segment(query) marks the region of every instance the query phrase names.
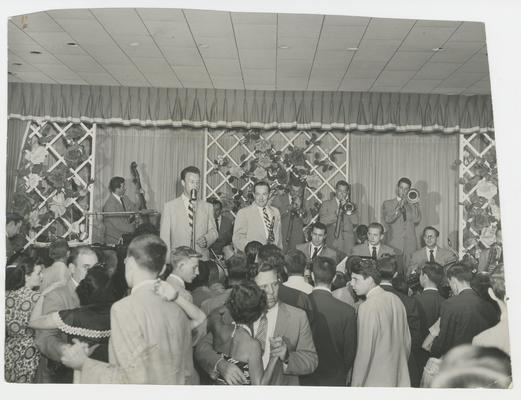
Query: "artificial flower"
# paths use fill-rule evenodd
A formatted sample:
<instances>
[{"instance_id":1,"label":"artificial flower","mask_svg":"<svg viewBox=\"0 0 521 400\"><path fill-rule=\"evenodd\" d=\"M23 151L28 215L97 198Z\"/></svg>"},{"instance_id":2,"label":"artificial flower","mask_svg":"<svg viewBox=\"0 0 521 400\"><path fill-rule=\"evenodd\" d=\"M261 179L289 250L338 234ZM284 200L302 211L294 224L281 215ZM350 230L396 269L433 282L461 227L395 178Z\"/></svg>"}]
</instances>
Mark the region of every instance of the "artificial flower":
<instances>
[{"instance_id":1,"label":"artificial flower","mask_svg":"<svg viewBox=\"0 0 521 400\"><path fill-rule=\"evenodd\" d=\"M491 223L490 226L483 228L480 235L479 240L484 246L488 248L493 244L496 242L497 223Z\"/></svg>"},{"instance_id":2,"label":"artificial flower","mask_svg":"<svg viewBox=\"0 0 521 400\"><path fill-rule=\"evenodd\" d=\"M50 210L54 213L55 217L56 218L60 217L65 214L66 211L69 206L73 203L74 199L68 198L66 198L63 192L59 193L53 197L50 203Z\"/></svg>"},{"instance_id":3,"label":"artificial flower","mask_svg":"<svg viewBox=\"0 0 521 400\"><path fill-rule=\"evenodd\" d=\"M29 217L28 219L30 227L33 228L40 226L41 226L40 218L40 214L39 210L34 210L29 213Z\"/></svg>"},{"instance_id":4,"label":"artificial flower","mask_svg":"<svg viewBox=\"0 0 521 400\"><path fill-rule=\"evenodd\" d=\"M39 184L42 179L42 177L36 174L32 173L31 173L27 176L26 181L26 185L29 190L32 190L36 188Z\"/></svg>"},{"instance_id":5,"label":"artificial flower","mask_svg":"<svg viewBox=\"0 0 521 400\"><path fill-rule=\"evenodd\" d=\"M492 198L494 198L498 192L497 186L490 182L485 179L482 179L477 183L476 188L476 192L478 196L486 198L489 202Z\"/></svg>"},{"instance_id":6,"label":"artificial flower","mask_svg":"<svg viewBox=\"0 0 521 400\"><path fill-rule=\"evenodd\" d=\"M265 179L267 177L267 173L266 169L263 168L259 166L259 167L256 168L253 174L256 179L261 180Z\"/></svg>"},{"instance_id":7,"label":"artificial flower","mask_svg":"<svg viewBox=\"0 0 521 400\"><path fill-rule=\"evenodd\" d=\"M46 148L43 146L37 145L35 146L34 146L32 150L26 150L25 159L29 161L30 163L35 164L40 164L44 162L48 154Z\"/></svg>"},{"instance_id":8,"label":"artificial flower","mask_svg":"<svg viewBox=\"0 0 521 400\"><path fill-rule=\"evenodd\" d=\"M272 162L270 158L266 156L260 156L258 160L258 165L266 169L270 167L272 164Z\"/></svg>"},{"instance_id":9,"label":"artificial flower","mask_svg":"<svg viewBox=\"0 0 521 400\"><path fill-rule=\"evenodd\" d=\"M232 176L236 178L241 178L244 174L244 170L239 166L234 166L230 168L229 173Z\"/></svg>"},{"instance_id":10,"label":"artificial flower","mask_svg":"<svg viewBox=\"0 0 521 400\"><path fill-rule=\"evenodd\" d=\"M310 175L306 178L306 182L308 186L312 188L316 188L320 185L322 181L321 180L317 175L313 174L314 175Z\"/></svg>"},{"instance_id":11,"label":"artificial flower","mask_svg":"<svg viewBox=\"0 0 521 400\"><path fill-rule=\"evenodd\" d=\"M270 150L272 146L271 142L265 139L260 139L258 140L257 140L254 147L255 149L256 150L260 152L266 152Z\"/></svg>"}]
</instances>

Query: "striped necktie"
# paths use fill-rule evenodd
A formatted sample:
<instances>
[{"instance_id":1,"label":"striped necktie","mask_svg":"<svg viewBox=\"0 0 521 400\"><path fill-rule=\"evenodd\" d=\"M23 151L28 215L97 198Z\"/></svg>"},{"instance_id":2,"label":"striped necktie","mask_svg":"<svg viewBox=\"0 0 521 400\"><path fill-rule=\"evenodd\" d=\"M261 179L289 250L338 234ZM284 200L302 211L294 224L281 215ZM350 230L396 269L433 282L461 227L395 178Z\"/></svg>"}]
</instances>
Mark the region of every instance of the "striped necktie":
<instances>
[{"instance_id":1,"label":"striped necktie","mask_svg":"<svg viewBox=\"0 0 521 400\"><path fill-rule=\"evenodd\" d=\"M193 228L194 210L193 202L190 198L188 206L188 212L189 226L192 231L193 231L194 227Z\"/></svg>"},{"instance_id":2,"label":"striped necktie","mask_svg":"<svg viewBox=\"0 0 521 400\"><path fill-rule=\"evenodd\" d=\"M274 222L273 220L270 220L266 207L263 207L263 215L264 223L268 231L268 236L267 241L268 243L272 243L275 241L273 228Z\"/></svg>"},{"instance_id":3,"label":"striped necktie","mask_svg":"<svg viewBox=\"0 0 521 400\"><path fill-rule=\"evenodd\" d=\"M268 322L267 319L266 314L264 313L261 318L258 326L257 331L255 334L255 339L257 339L260 343L262 352L264 352L266 343L267 335Z\"/></svg>"}]
</instances>

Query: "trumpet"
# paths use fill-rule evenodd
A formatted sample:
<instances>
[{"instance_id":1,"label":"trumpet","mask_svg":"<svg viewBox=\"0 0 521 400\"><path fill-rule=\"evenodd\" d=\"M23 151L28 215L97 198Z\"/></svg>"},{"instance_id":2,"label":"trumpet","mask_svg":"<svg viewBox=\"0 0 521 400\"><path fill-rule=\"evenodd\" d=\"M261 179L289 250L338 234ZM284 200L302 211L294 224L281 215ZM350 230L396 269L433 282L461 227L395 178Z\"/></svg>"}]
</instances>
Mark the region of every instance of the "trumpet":
<instances>
[{"instance_id":1,"label":"trumpet","mask_svg":"<svg viewBox=\"0 0 521 400\"><path fill-rule=\"evenodd\" d=\"M407 192L406 199L409 204L415 204L419 202L420 200L420 193L418 189L412 188Z\"/></svg>"},{"instance_id":2,"label":"trumpet","mask_svg":"<svg viewBox=\"0 0 521 400\"><path fill-rule=\"evenodd\" d=\"M334 237L337 238L340 236L341 227L343 220L343 215L352 215L356 210L356 204L352 203L349 198L348 198L346 202L345 203L340 205L337 216L337 220L336 221Z\"/></svg>"}]
</instances>

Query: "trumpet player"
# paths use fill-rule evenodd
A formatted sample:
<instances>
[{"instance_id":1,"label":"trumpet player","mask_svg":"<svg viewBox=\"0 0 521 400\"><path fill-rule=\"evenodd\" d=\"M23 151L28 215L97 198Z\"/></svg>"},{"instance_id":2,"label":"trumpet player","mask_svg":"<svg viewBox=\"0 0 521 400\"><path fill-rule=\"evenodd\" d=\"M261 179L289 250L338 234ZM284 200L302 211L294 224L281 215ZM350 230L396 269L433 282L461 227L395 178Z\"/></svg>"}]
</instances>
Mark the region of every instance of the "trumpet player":
<instances>
[{"instance_id":1,"label":"trumpet player","mask_svg":"<svg viewBox=\"0 0 521 400\"><path fill-rule=\"evenodd\" d=\"M336 250L339 258L343 258L346 255L350 254L355 244L355 236L354 229L358 222L358 217L354 204L350 202L351 191L348 182L341 180L335 184L335 197L322 203L319 213L319 219L327 228L328 234L326 240L327 246Z\"/></svg>"},{"instance_id":2,"label":"trumpet player","mask_svg":"<svg viewBox=\"0 0 521 400\"><path fill-rule=\"evenodd\" d=\"M389 227L387 239L387 244L395 249L400 253L402 253L401 272L403 272L404 266L408 264L411 256L417 249L417 243L415 227L421 220L421 214L419 202L419 195L417 191L411 192L411 180L405 177L401 177L398 182L396 189L396 198L384 201L382 209L382 213L384 221Z\"/></svg>"}]
</instances>

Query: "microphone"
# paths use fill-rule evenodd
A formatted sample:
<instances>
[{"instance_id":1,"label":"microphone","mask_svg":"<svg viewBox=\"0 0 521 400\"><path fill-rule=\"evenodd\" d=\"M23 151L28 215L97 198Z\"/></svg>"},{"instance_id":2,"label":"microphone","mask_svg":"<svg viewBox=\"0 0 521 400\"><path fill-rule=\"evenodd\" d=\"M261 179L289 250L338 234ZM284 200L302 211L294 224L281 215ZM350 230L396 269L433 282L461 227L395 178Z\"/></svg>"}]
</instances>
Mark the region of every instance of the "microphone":
<instances>
[{"instance_id":1,"label":"microphone","mask_svg":"<svg viewBox=\"0 0 521 400\"><path fill-rule=\"evenodd\" d=\"M190 200L194 200L193 201L197 200L197 189L192 189L190 193Z\"/></svg>"}]
</instances>

